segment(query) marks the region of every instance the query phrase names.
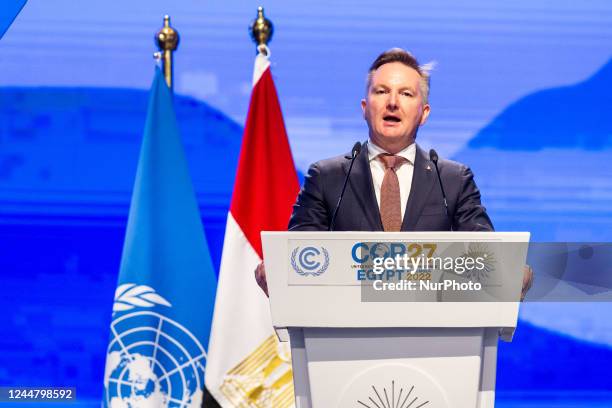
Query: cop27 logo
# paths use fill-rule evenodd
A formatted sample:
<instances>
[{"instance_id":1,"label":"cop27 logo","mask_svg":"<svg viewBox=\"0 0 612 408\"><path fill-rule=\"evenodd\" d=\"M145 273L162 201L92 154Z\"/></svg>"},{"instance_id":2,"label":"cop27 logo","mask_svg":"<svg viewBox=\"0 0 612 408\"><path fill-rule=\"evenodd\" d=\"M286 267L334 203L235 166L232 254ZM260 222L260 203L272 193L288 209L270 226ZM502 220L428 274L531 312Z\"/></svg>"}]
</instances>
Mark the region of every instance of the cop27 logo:
<instances>
[{"instance_id":1,"label":"cop27 logo","mask_svg":"<svg viewBox=\"0 0 612 408\"><path fill-rule=\"evenodd\" d=\"M308 246L300 250L300 247L296 247L292 252L291 257L291 264L294 270L301 276L318 276L324 273L329 266L329 254L327 250L321 246L320 248Z\"/></svg>"}]
</instances>

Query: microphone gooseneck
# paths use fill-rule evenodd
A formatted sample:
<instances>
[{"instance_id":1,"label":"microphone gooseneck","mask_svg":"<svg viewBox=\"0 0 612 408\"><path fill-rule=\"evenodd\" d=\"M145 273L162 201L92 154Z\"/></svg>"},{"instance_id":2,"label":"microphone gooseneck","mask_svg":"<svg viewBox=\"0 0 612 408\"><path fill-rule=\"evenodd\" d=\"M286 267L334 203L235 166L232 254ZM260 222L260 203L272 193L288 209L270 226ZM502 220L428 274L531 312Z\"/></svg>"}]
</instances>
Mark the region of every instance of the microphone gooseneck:
<instances>
[{"instance_id":1,"label":"microphone gooseneck","mask_svg":"<svg viewBox=\"0 0 612 408\"><path fill-rule=\"evenodd\" d=\"M437 152L432 148L429 152L429 159L433 162L436 172L437 177L442 194L443 198L443 202L445 210L446 215L449 220L452 231L453 223L449 215L447 199L441 178L438 166L438 162L439 158Z\"/></svg>"},{"instance_id":2,"label":"microphone gooseneck","mask_svg":"<svg viewBox=\"0 0 612 408\"><path fill-rule=\"evenodd\" d=\"M333 231L335 226L336 217L342 201L352 169L354 163L356 158L359 154L363 145L359 142L356 142L352 148L350 165L346 176L344 182L338 201L333 213L331 221L329 226L328 231Z\"/></svg>"}]
</instances>

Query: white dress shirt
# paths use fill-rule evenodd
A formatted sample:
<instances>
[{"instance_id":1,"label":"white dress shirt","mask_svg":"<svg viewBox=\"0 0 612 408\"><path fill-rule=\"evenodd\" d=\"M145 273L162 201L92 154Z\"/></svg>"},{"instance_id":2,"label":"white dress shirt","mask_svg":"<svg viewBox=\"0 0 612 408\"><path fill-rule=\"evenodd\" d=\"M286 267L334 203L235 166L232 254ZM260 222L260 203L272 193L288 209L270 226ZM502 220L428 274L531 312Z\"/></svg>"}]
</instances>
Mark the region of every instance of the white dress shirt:
<instances>
[{"instance_id":1,"label":"white dress shirt","mask_svg":"<svg viewBox=\"0 0 612 408\"><path fill-rule=\"evenodd\" d=\"M403 157L409 162L401 164L396 171L399 182L401 215L403 221L405 210L410 193L414 170L414 163L416 155L416 144L413 143L395 155ZM376 199L380 209L380 204L381 188L385 170L384 165L376 157L381 154L388 153L370 140L368 143L368 154L370 167Z\"/></svg>"}]
</instances>

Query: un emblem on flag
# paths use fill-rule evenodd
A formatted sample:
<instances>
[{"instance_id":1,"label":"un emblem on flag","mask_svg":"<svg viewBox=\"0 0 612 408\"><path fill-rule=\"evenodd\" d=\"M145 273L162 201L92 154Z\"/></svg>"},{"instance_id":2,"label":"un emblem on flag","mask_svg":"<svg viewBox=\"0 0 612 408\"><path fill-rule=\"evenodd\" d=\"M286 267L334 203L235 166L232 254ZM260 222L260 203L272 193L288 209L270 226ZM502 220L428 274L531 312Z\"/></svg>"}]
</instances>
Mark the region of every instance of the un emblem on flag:
<instances>
[{"instance_id":1,"label":"un emblem on flag","mask_svg":"<svg viewBox=\"0 0 612 408\"><path fill-rule=\"evenodd\" d=\"M323 247L320 248L309 246L300 250L300 247L296 247L292 252L291 257L291 264L296 273L302 276L318 276L324 273L329 266L330 259L328 251Z\"/></svg>"},{"instance_id":2,"label":"un emblem on flag","mask_svg":"<svg viewBox=\"0 0 612 408\"><path fill-rule=\"evenodd\" d=\"M111 340L108 348L105 375L105 407L201 407L204 383L204 369L206 354L202 346L194 335L179 323L151 310L156 305L171 307L170 303L160 296L150 286L127 284L117 287L113 309L115 313L111 325Z\"/></svg>"}]
</instances>

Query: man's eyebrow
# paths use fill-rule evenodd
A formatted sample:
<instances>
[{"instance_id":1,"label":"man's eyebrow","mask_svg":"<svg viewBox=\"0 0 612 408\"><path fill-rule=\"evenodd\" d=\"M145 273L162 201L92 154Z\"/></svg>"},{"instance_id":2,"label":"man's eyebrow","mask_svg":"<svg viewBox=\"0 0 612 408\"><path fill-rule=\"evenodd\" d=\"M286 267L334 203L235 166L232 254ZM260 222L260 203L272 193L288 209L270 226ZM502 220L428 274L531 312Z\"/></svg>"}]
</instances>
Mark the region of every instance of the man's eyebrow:
<instances>
[{"instance_id":1,"label":"man's eyebrow","mask_svg":"<svg viewBox=\"0 0 612 408\"><path fill-rule=\"evenodd\" d=\"M388 85L384 84L373 84L372 83L371 88L384 88L388 89L390 88ZM414 90L417 88L411 85L405 85L398 88L401 90L407 90L405 89Z\"/></svg>"}]
</instances>

